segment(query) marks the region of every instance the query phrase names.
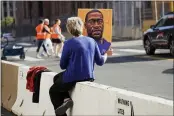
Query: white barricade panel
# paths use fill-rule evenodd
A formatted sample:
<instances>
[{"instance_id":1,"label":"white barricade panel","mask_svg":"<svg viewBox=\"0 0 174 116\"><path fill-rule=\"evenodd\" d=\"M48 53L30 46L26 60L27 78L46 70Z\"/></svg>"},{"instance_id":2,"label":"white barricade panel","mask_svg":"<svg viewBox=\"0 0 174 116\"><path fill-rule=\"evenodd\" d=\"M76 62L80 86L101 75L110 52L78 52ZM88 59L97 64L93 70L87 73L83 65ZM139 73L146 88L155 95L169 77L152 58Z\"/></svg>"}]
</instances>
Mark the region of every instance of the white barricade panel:
<instances>
[{"instance_id":1,"label":"white barricade panel","mask_svg":"<svg viewBox=\"0 0 174 116\"><path fill-rule=\"evenodd\" d=\"M44 111L44 115L47 116L54 116L55 114L53 106L50 99L49 92L50 87L53 85L53 80L54 76L58 73L50 72L45 72L43 73L42 74L40 88L39 104L39 110Z\"/></svg>"},{"instance_id":2,"label":"white barricade panel","mask_svg":"<svg viewBox=\"0 0 174 116\"><path fill-rule=\"evenodd\" d=\"M17 94L18 78L18 69L21 64L19 64L11 62L5 61L1 61L1 79L2 83L1 81L2 86L1 84L2 92L2 96L0 97L2 97L1 101L2 99L2 103L1 105L6 109L9 111L11 111L12 107L14 104L17 98Z\"/></svg>"},{"instance_id":3,"label":"white barricade panel","mask_svg":"<svg viewBox=\"0 0 174 116\"><path fill-rule=\"evenodd\" d=\"M72 92L71 91L71 96L74 102L74 104L73 108L67 111L67 114L71 116L82 115L126 115L131 116L146 115L173 115L173 101L166 100L161 98L154 97L146 95L128 91L103 85L91 82L78 82ZM53 85L53 80L54 76L58 73L52 72L43 72L41 76L40 87L39 103L32 103L32 101L33 93L26 89L26 76L28 71L28 67L24 66L23 68L22 65L19 69L18 84L18 88L17 99L13 107L12 106L12 111L16 114L26 116L32 115L55 116L54 109L50 99L49 92L50 87Z\"/></svg>"},{"instance_id":4,"label":"white barricade panel","mask_svg":"<svg viewBox=\"0 0 174 116\"><path fill-rule=\"evenodd\" d=\"M26 93L25 99L24 97L24 101L22 107L22 114L21 112L22 116L28 116L33 115L31 116L37 115L41 116L43 113L43 111L40 111L39 108L39 104L37 103L33 103L32 100L33 93L28 91Z\"/></svg>"},{"instance_id":5,"label":"white barricade panel","mask_svg":"<svg viewBox=\"0 0 174 116\"><path fill-rule=\"evenodd\" d=\"M43 110L41 113L39 109L39 105L38 103L34 103L32 102L33 92L30 92L30 91L26 89L26 85L27 81L26 79L27 73L29 69L29 67L25 66L21 67L20 66L19 79L18 92L18 96L17 100L12 109L12 110L15 114L24 116L35 115L41 115L43 114Z\"/></svg>"},{"instance_id":6,"label":"white barricade panel","mask_svg":"<svg viewBox=\"0 0 174 116\"><path fill-rule=\"evenodd\" d=\"M165 116L169 115L173 115L173 101L167 100L160 98L151 96L138 93L124 90L115 88L111 88L108 90L112 90L115 94L117 96L117 100L116 104L117 104L115 109L116 109L118 113L117 115L122 115L137 116L142 115L146 116L155 115L153 116L161 115L165 115Z\"/></svg>"},{"instance_id":7,"label":"white barricade panel","mask_svg":"<svg viewBox=\"0 0 174 116\"><path fill-rule=\"evenodd\" d=\"M25 91L25 95L23 104L21 108L22 108L22 114L21 112L22 116L31 116L29 115L33 116L36 115L34 116L39 115L39 116L43 115L43 112L45 111L40 110L39 107L39 103L34 103L32 102L33 96L33 92L30 92L30 91L26 89Z\"/></svg>"},{"instance_id":8,"label":"white barricade panel","mask_svg":"<svg viewBox=\"0 0 174 116\"><path fill-rule=\"evenodd\" d=\"M22 109L21 108L24 101L26 90L27 92L26 87L26 81L27 83L26 79L27 73L29 69L29 67L27 66L23 66L23 65L19 67L18 74L18 88L17 95L17 99L15 103L12 108L12 112L18 115L21 115L22 111Z\"/></svg>"},{"instance_id":9,"label":"white barricade panel","mask_svg":"<svg viewBox=\"0 0 174 116\"><path fill-rule=\"evenodd\" d=\"M73 108L68 111L68 114L71 115L75 116L76 115L111 115L115 115L116 113L115 106L116 108L116 96L113 92L108 90L110 87L91 82L79 82L81 83L77 83L75 88L72 93L72 98L74 102L74 104Z\"/></svg>"}]
</instances>

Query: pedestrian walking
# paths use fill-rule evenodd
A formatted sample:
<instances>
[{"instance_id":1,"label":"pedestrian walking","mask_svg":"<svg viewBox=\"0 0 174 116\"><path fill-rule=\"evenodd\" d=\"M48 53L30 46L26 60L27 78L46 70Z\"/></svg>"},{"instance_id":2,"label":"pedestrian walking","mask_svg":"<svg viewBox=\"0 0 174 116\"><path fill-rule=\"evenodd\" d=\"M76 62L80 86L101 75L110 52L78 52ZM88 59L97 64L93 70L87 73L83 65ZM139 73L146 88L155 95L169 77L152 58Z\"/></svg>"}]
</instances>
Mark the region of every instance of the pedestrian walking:
<instances>
[{"instance_id":1,"label":"pedestrian walking","mask_svg":"<svg viewBox=\"0 0 174 116\"><path fill-rule=\"evenodd\" d=\"M39 25L37 25L35 29L36 31L37 46L36 55L37 58L41 58L41 57L39 53L41 46L42 46L45 53L47 53L47 51L45 45L42 43L45 41L45 37L46 33L43 32L44 26L44 22L41 18L39 21Z\"/></svg>"},{"instance_id":2,"label":"pedestrian walking","mask_svg":"<svg viewBox=\"0 0 174 116\"><path fill-rule=\"evenodd\" d=\"M55 55L52 43L51 38L51 30L49 26L49 19L44 19L44 32L46 33L46 37L44 38L46 38L44 42L44 44L46 47L47 51L47 55L49 56L52 55L48 52L51 50L52 54L53 57ZM45 56L44 52L41 54Z\"/></svg>"},{"instance_id":3,"label":"pedestrian walking","mask_svg":"<svg viewBox=\"0 0 174 116\"><path fill-rule=\"evenodd\" d=\"M63 48L65 37L62 35L60 25L61 24L61 20L60 19L56 19L55 22L55 23L52 28L52 32L51 36L53 44L53 46L55 53L56 57L60 57L59 58L61 57L61 53Z\"/></svg>"}]
</instances>

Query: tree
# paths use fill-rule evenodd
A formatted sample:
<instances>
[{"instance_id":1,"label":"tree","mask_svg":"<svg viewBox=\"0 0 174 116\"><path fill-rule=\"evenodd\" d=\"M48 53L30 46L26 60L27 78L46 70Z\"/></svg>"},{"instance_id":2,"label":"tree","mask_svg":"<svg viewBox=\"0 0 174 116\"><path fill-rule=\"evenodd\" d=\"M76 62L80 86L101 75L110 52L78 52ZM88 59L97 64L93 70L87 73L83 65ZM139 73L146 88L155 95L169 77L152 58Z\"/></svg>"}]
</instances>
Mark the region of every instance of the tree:
<instances>
[{"instance_id":1,"label":"tree","mask_svg":"<svg viewBox=\"0 0 174 116\"><path fill-rule=\"evenodd\" d=\"M14 18L9 16L4 18L1 20L1 27L10 26L13 24L14 20Z\"/></svg>"}]
</instances>

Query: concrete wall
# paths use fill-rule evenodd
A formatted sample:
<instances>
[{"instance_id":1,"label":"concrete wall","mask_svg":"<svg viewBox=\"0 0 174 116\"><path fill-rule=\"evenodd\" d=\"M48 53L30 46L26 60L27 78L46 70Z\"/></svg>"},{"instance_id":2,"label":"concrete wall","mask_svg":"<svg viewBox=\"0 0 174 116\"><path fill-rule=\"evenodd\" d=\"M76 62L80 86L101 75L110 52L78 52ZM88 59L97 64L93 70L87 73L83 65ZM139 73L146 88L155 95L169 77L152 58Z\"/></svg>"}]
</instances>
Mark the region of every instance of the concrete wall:
<instances>
[{"instance_id":1,"label":"concrete wall","mask_svg":"<svg viewBox=\"0 0 174 116\"><path fill-rule=\"evenodd\" d=\"M69 109L67 112L69 116L84 115L121 115L134 116L143 115L147 116L156 115L165 115L165 116L173 114L173 101L168 100L161 98L155 97L134 92L129 91L100 84L91 82L81 82L76 84L75 88L70 92L72 98L74 102L73 108ZM26 116L31 115L36 115L51 116L49 115L55 116L54 111L49 96L49 89L53 83L53 78L58 73L52 72L46 72L42 73L40 85L40 90L39 103L32 103L32 93L26 89L26 77L29 67L24 65L16 64L10 62L6 62L2 61L1 63L4 65L8 65L8 69L6 68L2 65L2 69L4 73L10 72L16 74L13 76L11 77L15 86L13 91L18 97L13 99L16 101L12 104L12 108L9 109L5 107L7 109L18 115ZM6 89L6 91L2 91L2 95L3 97L6 93L10 93L12 89ZM2 81L2 86L8 86L7 81ZM3 80L9 76L1 75ZM10 67L15 67L13 71L9 69L13 69ZM5 96L6 100L9 96ZM5 99L1 100L4 102ZM14 89L17 88L17 91ZM17 78L15 75L19 75L17 76Z\"/></svg>"}]
</instances>

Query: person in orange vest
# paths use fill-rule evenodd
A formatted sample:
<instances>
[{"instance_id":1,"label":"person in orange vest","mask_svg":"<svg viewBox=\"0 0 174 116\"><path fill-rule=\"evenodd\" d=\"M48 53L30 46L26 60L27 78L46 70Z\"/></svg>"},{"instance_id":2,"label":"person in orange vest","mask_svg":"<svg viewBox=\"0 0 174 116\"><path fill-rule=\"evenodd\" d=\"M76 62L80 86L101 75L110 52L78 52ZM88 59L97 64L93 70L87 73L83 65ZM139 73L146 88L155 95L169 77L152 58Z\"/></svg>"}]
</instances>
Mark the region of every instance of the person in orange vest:
<instances>
[{"instance_id":1,"label":"person in orange vest","mask_svg":"<svg viewBox=\"0 0 174 116\"><path fill-rule=\"evenodd\" d=\"M61 33L61 27L60 29L61 20L60 19L56 19L55 22L55 23L52 28L52 32L51 36L53 44L56 57L60 57L59 58L61 57L61 52L64 44L63 43L63 42L65 38Z\"/></svg>"},{"instance_id":2,"label":"person in orange vest","mask_svg":"<svg viewBox=\"0 0 174 116\"><path fill-rule=\"evenodd\" d=\"M45 38L45 39L44 43L47 49L47 55L50 56L51 54L50 55L49 50L51 50L52 54L53 57L55 55L52 43L51 38L51 34L52 34L51 30L49 26L49 20L48 19L44 19L44 32L46 33ZM41 54L45 56L44 52Z\"/></svg>"},{"instance_id":3,"label":"person in orange vest","mask_svg":"<svg viewBox=\"0 0 174 116\"><path fill-rule=\"evenodd\" d=\"M47 52L45 45L43 43L45 39L45 33L43 31L44 27L44 23L42 19L39 20L39 25L37 25L35 29L36 31L36 37L38 45L37 47L36 54L37 52L36 56L37 58L41 58L40 53L39 55L40 48L42 45L44 52L48 53Z\"/></svg>"}]
</instances>

